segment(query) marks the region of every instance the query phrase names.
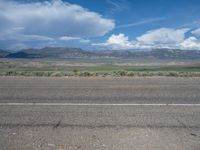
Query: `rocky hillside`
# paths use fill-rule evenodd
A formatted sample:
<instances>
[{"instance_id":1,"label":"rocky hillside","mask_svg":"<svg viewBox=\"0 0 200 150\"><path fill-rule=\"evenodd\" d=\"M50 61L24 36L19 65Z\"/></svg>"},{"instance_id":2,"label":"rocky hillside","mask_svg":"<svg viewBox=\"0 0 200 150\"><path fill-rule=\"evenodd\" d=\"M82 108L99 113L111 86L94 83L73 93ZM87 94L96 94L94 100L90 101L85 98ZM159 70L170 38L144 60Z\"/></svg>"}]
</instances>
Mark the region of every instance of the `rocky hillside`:
<instances>
[{"instance_id":1,"label":"rocky hillside","mask_svg":"<svg viewBox=\"0 0 200 150\"><path fill-rule=\"evenodd\" d=\"M36 49L26 49L13 53L9 53L1 50L0 53L0 57L13 58L54 58L58 59L77 58L119 58L140 59L153 58L158 59L200 59L200 50L190 50L170 49L154 49L150 51L145 51L125 50L114 50L94 51L86 51L79 48L71 48L51 47L44 47L46 48Z\"/></svg>"},{"instance_id":2,"label":"rocky hillside","mask_svg":"<svg viewBox=\"0 0 200 150\"><path fill-rule=\"evenodd\" d=\"M4 50L0 49L0 58L4 58L5 57L9 54L11 54L9 52Z\"/></svg>"}]
</instances>

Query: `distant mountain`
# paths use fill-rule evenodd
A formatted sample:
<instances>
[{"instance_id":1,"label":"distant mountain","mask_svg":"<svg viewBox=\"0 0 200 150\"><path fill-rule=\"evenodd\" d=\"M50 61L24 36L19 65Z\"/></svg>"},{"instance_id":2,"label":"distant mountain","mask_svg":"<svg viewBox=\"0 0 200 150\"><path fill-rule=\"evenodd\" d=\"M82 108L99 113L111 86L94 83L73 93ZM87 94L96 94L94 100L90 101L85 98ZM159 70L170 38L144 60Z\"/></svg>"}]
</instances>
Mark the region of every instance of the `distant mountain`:
<instances>
[{"instance_id":1,"label":"distant mountain","mask_svg":"<svg viewBox=\"0 0 200 150\"><path fill-rule=\"evenodd\" d=\"M152 49L154 50L150 51L150 55L156 58L161 59L200 59L200 50L188 50L172 49Z\"/></svg>"},{"instance_id":2,"label":"distant mountain","mask_svg":"<svg viewBox=\"0 0 200 150\"><path fill-rule=\"evenodd\" d=\"M109 50L105 51L102 51L94 52L97 56L104 57L119 58L142 58L149 57L149 52L151 51L137 51L131 50L133 51L127 50Z\"/></svg>"},{"instance_id":3,"label":"distant mountain","mask_svg":"<svg viewBox=\"0 0 200 150\"><path fill-rule=\"evenodd\" d=\"M200 50L190 50L170 49L154 49L150 51L146 51L122 50L113 50L93 51L85 51L79 48L72 48L52 47L44 47L46 48L36 49L25 49L18 52L5 54L5 51L3 56L9 58L54 58L58 59L77 58L119 58L140 59L145 59L149 58L160 59L200 59Z\"/></svg>"},{"instance_id":4,"label":"distant mountain","mask_svg":"<svg viewBox=\"0 0 200 150\"><path fill-rule=\"evenodd\" d=\"M147 58L164 59L200 59L200 50L189 50L171 49L153 49L150 51L129 51L127 50L123 51L121 50L117 51L115 50L111 51L99 51L99 52L95 54L97 54L102 57L105 56L109 57L124 58L143 59Z\"/></svg>"},{"instance_id":5,"label":"distant mountain","mask_svg":"<svg viewBox=\"0 0 200 150\"><path fill-rule=\"evenodd\" d=\"M0 49L0 58L2 58L6 57L9 53L10 52Z\"/></svg>"},{"instance_id":6,"label":"distant mountain","mask_svg":"<svg viewBox=\"0 0 200 150\"><path fill-rule=\"evenodd\" d=\"M10 54L5 57L9 58L81 58L88 57L92 54L91 53L78 48L71 48L53 47L44 47L46 48L38 49L25 49L15 53Z\"/></svg>"},{"instance_id":7,"label":"distant mountain","mask_svg":"<svg viewBox=\"0 0 200 150\"><path fill-rule=\"evenodd\" d=\"M37 58L41 55L29 54L25 52L21 51L20 52L12 53L11 53L7 55L6 54L6 58Z\"/></svg>"}]
</instances>

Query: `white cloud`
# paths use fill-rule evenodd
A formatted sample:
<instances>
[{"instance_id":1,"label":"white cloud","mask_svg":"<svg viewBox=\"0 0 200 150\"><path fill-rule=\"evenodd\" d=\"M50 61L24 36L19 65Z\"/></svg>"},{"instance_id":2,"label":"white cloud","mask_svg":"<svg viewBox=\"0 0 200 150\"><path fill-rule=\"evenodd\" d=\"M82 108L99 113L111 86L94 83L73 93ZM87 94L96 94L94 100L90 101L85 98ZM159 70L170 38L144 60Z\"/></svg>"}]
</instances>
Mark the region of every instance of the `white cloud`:
<instances>
[{"instance_id":1,"label":"white cloud","mask_svg":"<svg viewBox=\"0 0 200 150\"><path fill-rule=\"evenodd\" d=\"M131 43L129 41L128 36L123 35L125 34L119 33L121 34L117 35L114 34L110 37L109 38L107 41L108 44L111 45L117 45L121 47L129 47Z\"/></svg>"},{"instance_id":2,"label":"white cloud","mask_svg":"<svg viewBox=\"0 0 200 150\"><path fill-rule=\"evenodd\" d=\"M92 45L96 46L100 46L107 47L114 49L129 49L133 47L132 43L129 41L128 37L121 33L117 35L114 35L116 34L111 35L105 43L96 43Z\"/></svg>"},{"instance_id":3,"label":"white cloud","mask_svg":"<svg viewBox=\"0 0 200 150\"><path fill-rule=\"evenodd\" d=\"M194 37L185 38L185 33L189 31L190 30L185 28L183 29L179 29L163 28L159 28L161 29L152 30L136 38L136 40L129 40L128 36L126 36L122 33L118 34L120 35L114 35L116 34L111 35L105 43L96 43L92 45L110 48L117 50L124 49L143 49L162 48L169 48L188 49L199 49L200 51L200 40Z\"/></svg>"},{"instance_id":4,"label":"white cloud","mask_svg":"<svg viewBox=\"0 0 200 150\"><path fill-rule=\"evenodd\" d=\"M9 30L12 28L20 27L24 29L20 31L24 34L35 34L33 35L39 34L44 36L57 37L65 36L86 37L101 36L113 29L115 25L113 20L103 18L100 14L90 11L78 5L63 2L60 0L55 0L50 2L46 1L42 3L38 2L39 3L23 3L9 2L0 0L0 22L5 21L7 25L5 26L1 24L2 28Z\"/></svg>"},{"instance_id":5,"label":"white cloud","mask_svg":"<svg viewBox=\"0 0 200 150\"><path fill-rule=\"evenodd\" d=\"M200 50L200 40L198 40L198 39L194 37L190 37L186 39L181 43L180 42L180 47L183 49L188 49L193 50L197 49L195 50Z\"/></svg>"},{"instance_id":6,"label":"white cloud","mask_svg":"<svg viewBox=\"0 0 200 150\"><path fill-rule=\"evenodd\" d=\"M78 37L65 36L61 37L60 36L59 40L66 41L78 41L82 43L89 43L90 41L91 40L81 38L79 37Z\"/></svg>"},{"instance_id":7,"label":"white cloud","mask_svg":"<svg viewBox=\"0 0 200 150\"><path fill-rule=\"evenodd\" d=\"M0 38L4 38L5 35L11 35L16 36L17 34L21 36L38 36L42 37L55 38L53 39L59 38L63 39L63 37L67 37L71 40L73 39L68 37L74 37L82 39L92 37L96 37L104 35L115 27L115 24L113 20L105 18L98 13L90 11L78 5L72 4L59 0L45 1L41 2L23 3L12 1L0 0Z\"/></svg>"},{"instance_id":8,"label":"white cloud","mask_svg":"<svg viewBox=\"0 0 200 150\"><path fill-rule=\"evenodd\" d=\"M129 36L127 36L122 33L121 33L117 35L114 34L109 37L105 43L95 43L91 45L96 46L98 46L106 48L109 48L115 50L130 49L145 49L150 48L149 45L144 45L137 41L130 41L128 37Z\"/></svg>"},{"instance_id":9,"label":"white cloud","mask_svg":"<svg viewBox=\"0 0 200 150\"><path fill-rule=\"evenodd\" d=\"M158 29L149 31L146 33L136 38L140 42L142 42L146 44L174 44L182 42L185 38L185 33L190 30L188 28L180 29L174 30L176 29L166 28L162 28Z\"/></svg>"},{"instance_id":10,"label":"white cloud","mask_svg":"<svg viewBox=\"0 0 200 150\"><path fill-rule=\"evenodd\" d=\"M200 36L200 28L197 29L192 31L191 33L197 36Z\"/></svg>"},{"instance_id":11,"label":"white cloud","mask_svg":"<svg viewBox=\"0 0 200 150\"><path fill-rule=\"evenodd\" d=\"M83 43L90 43L90 40L88 39L80 39L80 42Z\"/></svg>"},{"instance_id":12,"label":"white cloud","mask_svg":"<svg viewBox=\"0 0 200 150\"><path fill-rule=\"evenodd\" d=\"M77 40L81 40L81 38L80 37L76 37L66 36L62 36L64 37L60 37L59 39L64 41Z\"/></svg>"}]
</instances>

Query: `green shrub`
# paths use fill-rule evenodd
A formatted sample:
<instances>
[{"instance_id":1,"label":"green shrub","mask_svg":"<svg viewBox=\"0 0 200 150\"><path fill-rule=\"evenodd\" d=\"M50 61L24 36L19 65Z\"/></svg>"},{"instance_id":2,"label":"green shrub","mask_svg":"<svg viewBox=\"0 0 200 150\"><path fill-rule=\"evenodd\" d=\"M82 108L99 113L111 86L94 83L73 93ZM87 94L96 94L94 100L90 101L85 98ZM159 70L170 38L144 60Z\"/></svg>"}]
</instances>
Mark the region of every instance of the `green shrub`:
<instances>
[{"instance_id":1,"label":"green shrub","mask_svg":"<svg viewBox=\"0 0 200 150\"><path fill-rule=\"evenodd\" d=\"M78 75L78 70L76 69L73 70L74 75Z\"/></svg>"},{"instance_id":2,"label":"green shrub","mask_svg":"<svg viewBox=\"0 0 200 150\"><path fill-rule=\"evenodd\" d=\"M81 76L87 77L93 75L89 72L82 72L78 75Z\"/></svg>"},{"instance_id":3,"label":"green shrub","mask_svg":"<svg viewBox=\"0 0 200 150\"><path fill-rule=\"evenodd\" d=\"M127 74L127 72L125 71L120 71L116 72L117 75L122 76L126 76Z\"/></svg>"},{"instance_id":4,"label":"green shrub","mask_svg":"<svg viewBox=\"0 0 200 150\"><path fill-rule=\"evenodd\" d=\"M169 72L169 76L178 77L178 72Z\"/></svg>"}]
</instances>

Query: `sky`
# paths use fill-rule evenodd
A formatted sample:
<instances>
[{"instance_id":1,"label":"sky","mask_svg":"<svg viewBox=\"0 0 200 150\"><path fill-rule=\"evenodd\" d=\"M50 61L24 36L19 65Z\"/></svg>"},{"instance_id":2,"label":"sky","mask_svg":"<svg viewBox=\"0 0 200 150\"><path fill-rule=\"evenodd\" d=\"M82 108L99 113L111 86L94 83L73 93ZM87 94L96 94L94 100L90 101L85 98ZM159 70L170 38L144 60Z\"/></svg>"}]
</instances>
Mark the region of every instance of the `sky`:
<instances>
[{"instance_id":1,"label":"sky","mask_svg":"<svg viewBox=\"0 0 200 150\"><path fill-rule=\"evenodd\" d=\"M57 47L76 47L88 50L105 50L109 49L114 50L144 50L156 48L167 48L193 50L200 50L200 0L0 0L0 49L17 50L28 48Z\"/></svg>"}]
</instances>

